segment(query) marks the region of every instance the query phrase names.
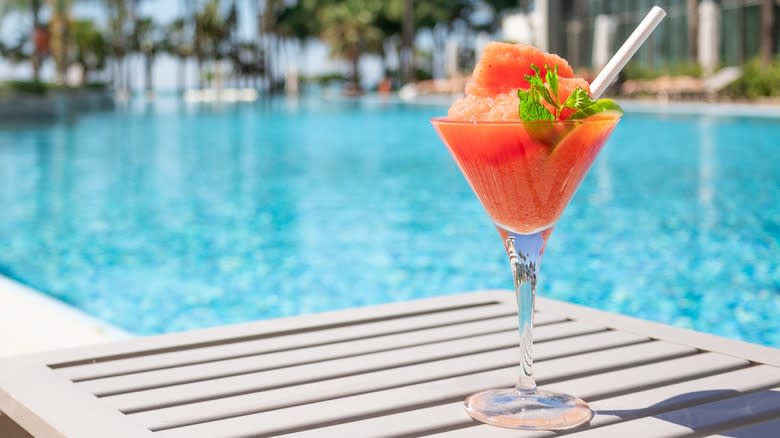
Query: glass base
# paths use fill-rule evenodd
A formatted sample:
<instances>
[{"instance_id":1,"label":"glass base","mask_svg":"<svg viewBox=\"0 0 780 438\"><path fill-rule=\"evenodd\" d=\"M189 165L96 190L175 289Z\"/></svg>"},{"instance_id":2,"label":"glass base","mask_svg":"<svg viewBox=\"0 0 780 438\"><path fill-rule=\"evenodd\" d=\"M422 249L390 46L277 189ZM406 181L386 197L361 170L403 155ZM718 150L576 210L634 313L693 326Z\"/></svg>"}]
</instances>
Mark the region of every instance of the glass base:
<instances>
[{"instance_id":1,"label":"glass base","mask_svg":"<svg viewBox=\"0 0 780 438\"><path fill-rule=\"evenodd\" d=\"M516 429L539 430L563 430L573 428L589 421L592 417L593 413L585 402L573 396L540 390L521 391L516 388L488 390L471 395L465 401L465 408L468 414L474 419L495 426Z\"/></svg>"}]
</instances>

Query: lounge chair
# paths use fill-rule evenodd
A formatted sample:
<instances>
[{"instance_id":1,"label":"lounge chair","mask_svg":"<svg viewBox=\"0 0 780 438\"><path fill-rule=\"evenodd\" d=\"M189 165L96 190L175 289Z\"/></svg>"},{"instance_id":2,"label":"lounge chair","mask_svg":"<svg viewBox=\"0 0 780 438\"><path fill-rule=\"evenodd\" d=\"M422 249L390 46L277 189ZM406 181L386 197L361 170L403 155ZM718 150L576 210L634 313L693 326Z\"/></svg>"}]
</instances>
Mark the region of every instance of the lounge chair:
<instances>
[{"instance_id":1,"label":"lounge chair","mask_svg":"<svg viewBox=\"0 0 780 438\"><path fill-rule=\"evenodd\" d=\"M476 390L513 385L518 361L515 308L512 292L494 291L459 295L173 334L0 360L0 409L35 437L156 437L165 438L294 436L299 437L510 437L555 436L546 432L529 433L481 425L471 420L462 409L462 398ZM776 437L780 420L780 350L749 344L540 298L538 304L535 352L537 380L544 387L566 391L590 401L596 414L590 425L574 433L572 437L659 437L663 436Z\"/></svg>"},{"instance_id":2,"label":"lounge chair","mask_svg":"<svg viewBox=\"0 0 780 438\"><path fill-rule=\"evenodd\" d=\"M742 75L740 67L727 67L706 78L699 78L688 76L662 76L654 79L642 80L627 80L621 86L621 94L630 97L649 95L655 96L661 100L667 100L671 98L686 99L701 99L714 100L720 92L738 79Z\"/></svg>"}]
</instances>

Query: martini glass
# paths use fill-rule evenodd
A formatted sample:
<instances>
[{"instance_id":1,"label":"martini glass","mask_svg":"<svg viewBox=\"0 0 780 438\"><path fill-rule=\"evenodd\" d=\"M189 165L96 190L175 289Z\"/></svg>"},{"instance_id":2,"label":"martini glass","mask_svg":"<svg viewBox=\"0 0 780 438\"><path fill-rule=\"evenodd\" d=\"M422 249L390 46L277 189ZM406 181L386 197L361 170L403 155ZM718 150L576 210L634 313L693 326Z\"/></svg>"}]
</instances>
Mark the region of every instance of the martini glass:
<instances>
[{"instance_id":1,"label":"martini glass","mask_svg":"<svg viewBox=\"0 0 780 438\"><path fill-rule=\"evenodd\" d=\"M532 341L534 302L541 257L554 224L559 218L603 145L618 122L621 114L610 112L602 112L577 121L501 122L479 122L453 121L442 118L432 119L433 124L478 198L493 221L502 239L512 270L518 309L520 356L520 374L515 388L489 390L470 395L465 402L465 409L472 418L496 426L519 429L564 430L588 422L593 414L585 402L573 396L538 389L533 376Z\"/></svg>"}]
</instances>

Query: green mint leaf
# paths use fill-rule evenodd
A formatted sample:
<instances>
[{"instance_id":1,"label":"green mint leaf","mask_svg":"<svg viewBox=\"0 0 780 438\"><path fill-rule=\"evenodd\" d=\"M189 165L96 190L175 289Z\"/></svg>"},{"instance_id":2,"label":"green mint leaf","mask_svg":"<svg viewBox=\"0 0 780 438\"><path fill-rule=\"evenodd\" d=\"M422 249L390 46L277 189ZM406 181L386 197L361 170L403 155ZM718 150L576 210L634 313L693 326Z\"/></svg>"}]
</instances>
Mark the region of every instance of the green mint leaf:
<instances>
[{"instance_id":1,"label":"green mint leaf","mask_svg":"<svg viewBox=\"0 0 780 438\"><path fill-rule=\"evenodd\" d=\"M542 80L541 73L538 67L532 64L530 68L534 71L534 75L526 75L525 78L529 83L529 91L538 94L543 99L557 110L558 109L557 100L553 100L552 96Z\"/></svg>"},{"instance_id":2,"label":"green mint leaf","mask_svg":"<svg viewBox=\"0 0 780 438\"><path fill-rule=\"evenodd\" d=\"M522 121L552 121L559 120L563 109L570 109L575 111L567 119L574 120L580 120L603 111L614 111L622 113L622 110L617 103L609 99L593 100L585 89L578 87L567 97L566 101L561 104L558 100L559 82L558 69L555 65L552 70L545 65L545 71L544 79L538 66L532 64L531 68L534 74L524 76L530 86L527 90L519 89L517 95L520 99L519 114Z\"/></svg>"},{"instance_id":3,"label":"green mint leaf","mask_svg":"<svg viewBox=\"0 0 780 438\"><path fill-rule=\"evenodd\" d=\"M591 103L582 106L568 118L572 120L584 119L597 113L605 111L611 111L623 113L622 108L617 103L610 99L603 98L596 101L591 101Z\"/></svg>"},{"instance_id":4,"label":"green mint leaf","mask_svg":"<svg viewBox=\"0 0 780 438\"><path fill-rule=\"evenodd\" d=\"M532 89L527 91L522 89L518 91L518 96L520 100L519 110L519 114L522 121L555 120L555 116L541 103L539 95Z\"/></svg>"},{"instance_id":5,"label":"green mint leaf","mask_svg":"<svg viewBox=\"0 0 780 438\"><path fill-rule=\"evenodd\" d=\"M558 71L558 67L556 64L551 71L545 64L546 72L546 82L551 92L552 96L555 101L555 105L558 110L560 110L560 105L558 101L559 80Z\"/></svg>"},{"instance_id":6,"label":"green mint leaf","mask_svg":"<svg viewBox=\"0 0 780 438\"><path fill-rule=\"evenodd\" d=\"M587 91L580 87L577 87L568 97L564 103L562 108L568 108L578 110L586 106L593 104L594 101L591 99Z\"/></svg>"}]
</instances>

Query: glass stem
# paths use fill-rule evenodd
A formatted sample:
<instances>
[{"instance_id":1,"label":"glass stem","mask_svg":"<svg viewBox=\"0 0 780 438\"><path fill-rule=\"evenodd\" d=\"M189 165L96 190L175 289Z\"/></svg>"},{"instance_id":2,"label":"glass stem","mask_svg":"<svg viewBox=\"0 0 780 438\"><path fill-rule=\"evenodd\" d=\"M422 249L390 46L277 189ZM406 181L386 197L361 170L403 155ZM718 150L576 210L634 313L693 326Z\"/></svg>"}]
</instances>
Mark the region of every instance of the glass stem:
<instances>
[{"instance_id":1,"label":"glass stem","mask_svg":"<svg viewBox=\"0 0 780 438\"><path fill-rule=\"evenodd\" d=\"M538 271L548 231L543 231L528 235L514 233L506 230L498 229L505 240L505 246L513 273L515 291L518 308L518 323L520 338L520 374L516 387L518 391L533 391L537 388L533 375L533 358L532 354L534 305Z\"/></svg>"}]
</instances>

